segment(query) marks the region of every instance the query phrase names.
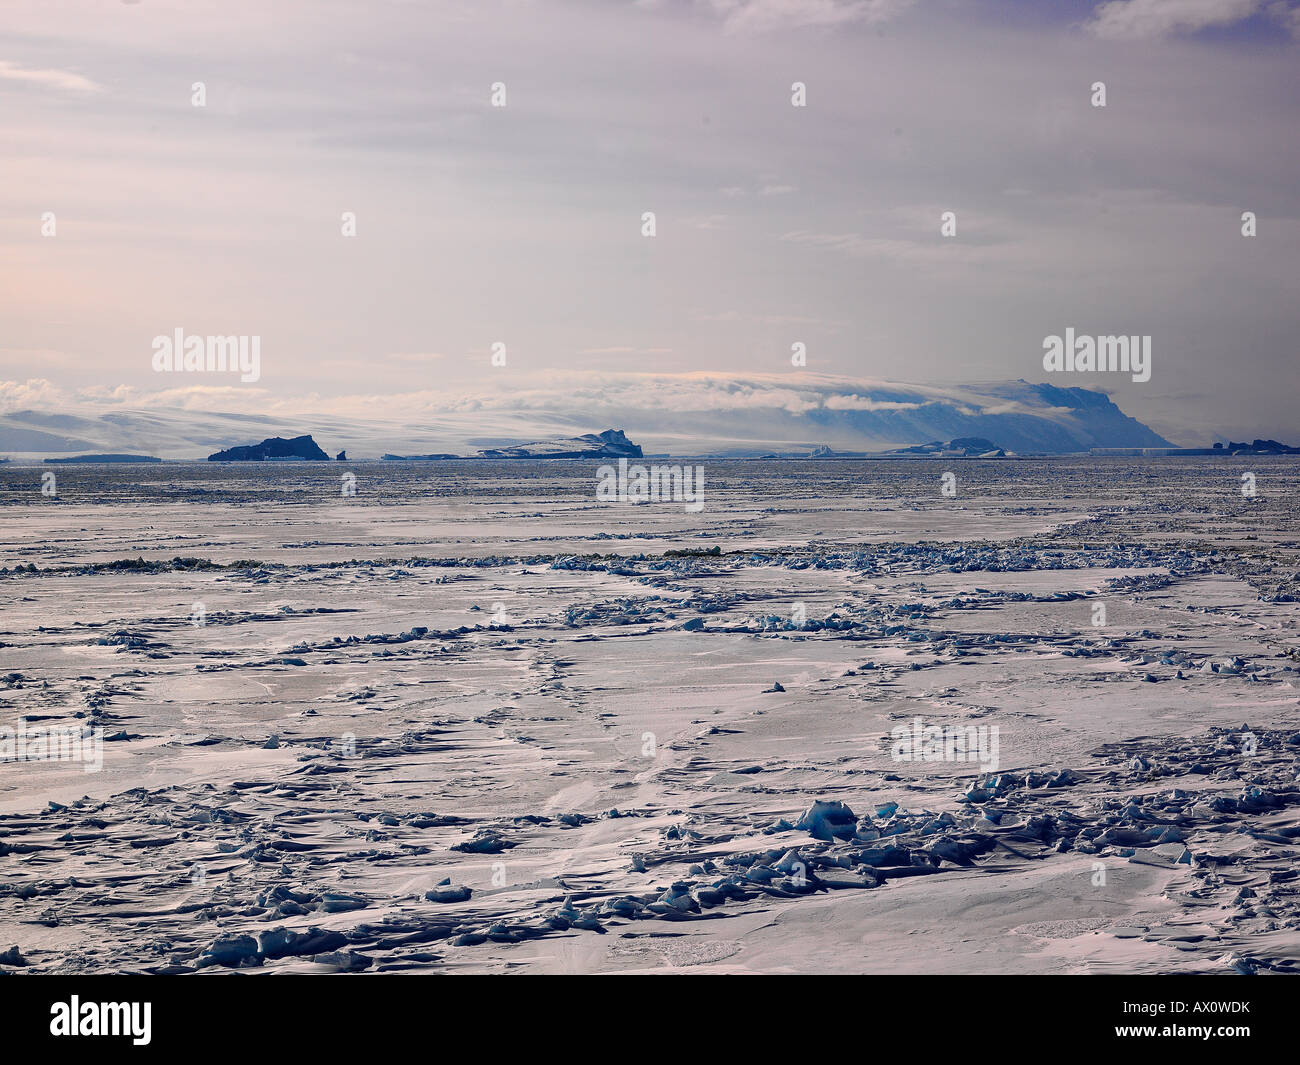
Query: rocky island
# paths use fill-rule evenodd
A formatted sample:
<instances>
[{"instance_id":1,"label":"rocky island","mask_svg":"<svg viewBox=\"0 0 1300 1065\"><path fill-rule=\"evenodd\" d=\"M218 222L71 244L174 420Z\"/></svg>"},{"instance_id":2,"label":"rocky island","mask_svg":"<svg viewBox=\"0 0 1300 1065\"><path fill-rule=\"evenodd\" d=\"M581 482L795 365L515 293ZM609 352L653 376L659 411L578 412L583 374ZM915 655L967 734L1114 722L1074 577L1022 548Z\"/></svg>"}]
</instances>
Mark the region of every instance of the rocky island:
<instances>
[{"instance_id":1,"label":"rocky island","mask_svg":"<svg viewBox=\"0 0 1300 1065\"><path fill-rule=\"evenodd\" d=\"M329 456L315 442L310 434L288 439L276 437L266 439L257 445L238 446L209 455L207 462L291 460L329 461Z\"/></svg>"}]
</instances>

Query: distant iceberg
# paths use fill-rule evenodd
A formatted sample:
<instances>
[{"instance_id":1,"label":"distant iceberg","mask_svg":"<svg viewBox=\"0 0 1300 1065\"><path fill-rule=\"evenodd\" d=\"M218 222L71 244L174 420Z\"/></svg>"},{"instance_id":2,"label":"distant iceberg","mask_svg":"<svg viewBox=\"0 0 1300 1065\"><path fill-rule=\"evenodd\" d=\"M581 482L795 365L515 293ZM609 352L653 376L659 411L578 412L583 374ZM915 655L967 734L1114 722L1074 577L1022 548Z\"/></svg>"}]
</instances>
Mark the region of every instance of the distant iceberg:
<instances>
[{"instance_id":1,"label":"distant iceberg","mask_svg":"<svg viewBox=\"0 0 1300 1065\"><path fill-rule=\"evenodd\" d=\"M642 448L630 441L621 429L609 429L597 434L586 434L580 437L479 450L478 456L482 458L500 459L507 458L585 458L592 457L643 458Z\"/></svg>"}]
</instances>

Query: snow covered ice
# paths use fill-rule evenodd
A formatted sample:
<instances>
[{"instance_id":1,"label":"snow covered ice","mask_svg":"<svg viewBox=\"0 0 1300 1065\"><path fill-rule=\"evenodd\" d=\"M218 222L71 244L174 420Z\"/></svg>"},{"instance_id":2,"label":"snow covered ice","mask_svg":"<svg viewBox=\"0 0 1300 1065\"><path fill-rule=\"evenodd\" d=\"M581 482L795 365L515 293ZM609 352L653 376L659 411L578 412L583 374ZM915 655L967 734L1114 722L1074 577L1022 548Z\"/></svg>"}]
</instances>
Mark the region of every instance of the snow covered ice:
<instances>
[{"instance_id":1,"label":"snow covered ice","mask_svg":"<svg viewBox=\"0 0 1300 1065\"><path fill-rule=\"evenodd\" d=\"M597 461L437 463L356 463L358 494L341 500L332 468L64 467L57 507L30 489L33 469L0 468L0 703L4 724L102 730L102 769L72 761L0 758L0 967L38 972L373 971L1064 972L1288 972L1300 967L1300 904L1293 890L1300 825L1300 654L1296 460L1252 458L1263 492L1244 500L1222 462L1075 459L965 463L960 496L942 497L933 462L708 462L708 506L601 504L592 491ZM997 761L894 757L895 729L995 729Z\"/></svg>"}]
</instances>

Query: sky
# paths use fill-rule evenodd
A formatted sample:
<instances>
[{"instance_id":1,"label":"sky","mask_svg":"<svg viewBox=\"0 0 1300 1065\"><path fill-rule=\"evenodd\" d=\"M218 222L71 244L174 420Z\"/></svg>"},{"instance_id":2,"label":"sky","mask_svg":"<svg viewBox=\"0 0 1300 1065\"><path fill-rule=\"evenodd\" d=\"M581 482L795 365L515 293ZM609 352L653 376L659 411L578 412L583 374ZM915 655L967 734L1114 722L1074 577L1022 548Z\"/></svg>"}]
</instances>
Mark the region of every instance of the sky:
<instances>
[{"instance_id":1,"label":"sky","mask_svg":"<svg viewBox=\"0 0 1300 1065\"><path fill-rule=\"evenodd\" d=\"M606 390L644 392L648 420L668 393L688 407L697 386L758 407L798 401L800 375L923 383L934 388L1021 379L1104 389L1127 412L1182 443L1269 436L1300 444L1300 0L639 0L221 0L4 0L0 32L0 410L105 411L148 408L337 413L416 420L509 404L556 412ZM1043 338L1065 332L1152 336L1152 375L1045 373ZM153 339L176 331L260 337L260 376L155 372ZM1256 214L1256 236L1241 235L1244 211ZM807 366L790 365L794 343L806 346ZM806 106L792 106L793 83L806 86ZM944 211L955 214L955 236L941 234ZM1105 82L1106 106L1093 106L1095 82Z\"/></svg>"}]
</instances>

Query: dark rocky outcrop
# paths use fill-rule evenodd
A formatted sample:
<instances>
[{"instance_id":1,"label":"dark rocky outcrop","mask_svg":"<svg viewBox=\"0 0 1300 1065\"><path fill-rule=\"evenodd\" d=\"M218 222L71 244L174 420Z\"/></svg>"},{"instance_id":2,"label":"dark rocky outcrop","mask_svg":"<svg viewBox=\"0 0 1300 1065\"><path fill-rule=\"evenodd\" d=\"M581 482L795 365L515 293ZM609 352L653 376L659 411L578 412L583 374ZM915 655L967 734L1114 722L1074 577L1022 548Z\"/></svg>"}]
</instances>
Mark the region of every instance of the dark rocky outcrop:
<instances>
[{"instance_id":1,"label":"dark rocky outcrop","mask_svg":"<svg viewBox=\"0 0 1300 1065\"><path fill-rule=\"evenodd\" d=\"M269 438L256 445L238 446L209 455L208 462L241 461L295 460L328 461L329 457L315 442L309 434L290 439Z\"/></svg>"},{"instance_id":2,"label":"dark rocky outcrop","mask_svg":"<svg viewBox=\"0 0 1300 1065\"><path fill-rule=\"evenodd\" d=\"M1256 439L1249 444L1229 441L1226 445L1214 444L1214 450L1224 450L1232 454L1255 454L1266 455L1270 454L1291 455L1300 454L1300 447L1292 447L1270 439Z\"/></svg>"}]
</instances>

